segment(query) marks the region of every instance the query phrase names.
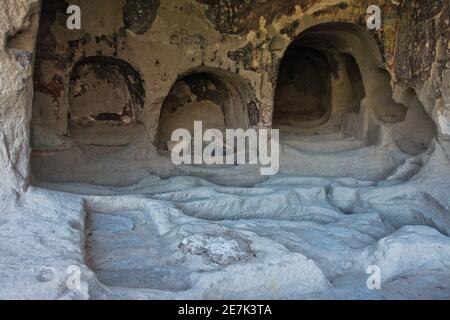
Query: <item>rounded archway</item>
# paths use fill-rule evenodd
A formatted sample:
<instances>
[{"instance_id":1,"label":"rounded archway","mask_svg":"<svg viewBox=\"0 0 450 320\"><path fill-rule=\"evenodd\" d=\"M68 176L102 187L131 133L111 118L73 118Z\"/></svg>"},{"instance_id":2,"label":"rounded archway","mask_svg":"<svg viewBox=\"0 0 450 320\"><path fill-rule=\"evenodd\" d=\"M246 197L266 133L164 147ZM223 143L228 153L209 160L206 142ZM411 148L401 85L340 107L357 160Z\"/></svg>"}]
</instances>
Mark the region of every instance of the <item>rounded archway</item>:
<instances>
[{"instance_id":1,"label":"rounded archway","mask_svg":"<svg viewBox=\"0 0 450 320\"><path fill-rule=\"evenodd\" d=\"M292 47L287 51L281 64L279 72L278 83L275 94L274 126L287 126L291 125L300 126L313 126L326 122L330 115L331 105L331 75L332 69L327 57L319 51L311 48L300 48Z\"/></svg>"},{"instance_id":2,"label":"rounded archway","mask_svg":"<svg viewBox=\"0 0 450 320\"><path fill-rule=\"evenodd\" d=\"M70 79L68 120L69 132L79 147L85 149L97 149L109 152L126 146L143 134L145 128L138 120L137 115L143 107L145 94L143 84L138 72L126 62L118 59L102 56L93 56L81 60L74 68Z\"/></svg>"},{"instance_id":3,"label":"rounded archway","mask_svg":"<svg viewBox=\"0 0 450 320\"><path fill-rule=\"evenodd\" d=\"M373 124L367 123L372 120L391 123L402 121L407 110L393 101L389 77L386 71L379 69L383 62L376 42L372 35L364 28L350 23L324 23L309 28L298 35L288 47L280 64L274 100L273 126L281 131L306 135L319 135L340 132L373 142L376 132L370 128ZM367 114L373 114L373 118Z\"/></svg>"},{"instance_id":4,"label":"rounded archway","mask_svg":"<svg viewBox=\"0 0 450 320\"><path fill-rule=\"evenodd\" d=\"M224 70L209 68L200 68L190 71L180 77L175 83L163 103L158 125L157 146L162 151L170 149L170 144L172 132L177 129L186 129L193 133L194 121L201 121L204 129L217 129L221 131L228 129L246 129L257 124L259 116L252 90L238 75Z\"/></svg>"}]
</instances>

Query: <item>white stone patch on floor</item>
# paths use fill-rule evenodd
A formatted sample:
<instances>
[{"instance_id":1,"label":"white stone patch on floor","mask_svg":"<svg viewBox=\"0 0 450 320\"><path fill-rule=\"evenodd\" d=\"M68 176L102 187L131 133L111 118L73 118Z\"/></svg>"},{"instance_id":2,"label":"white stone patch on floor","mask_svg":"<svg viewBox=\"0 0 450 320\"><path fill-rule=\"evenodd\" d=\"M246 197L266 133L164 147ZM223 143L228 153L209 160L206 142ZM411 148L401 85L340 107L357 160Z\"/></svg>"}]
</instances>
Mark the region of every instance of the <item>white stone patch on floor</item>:
<instances>
[{"instance_id":1,"label":"white stone patch on floor","mask_svg":"<svg viewBox=\"0 0 450 320\"><path fill-rule=\"evenodd\" d=\"M231 233L221 235L199 234L195 234L183 239L180 246L187 254L203 256L213 263L221 265L227 265L240 260L251 257L252 253L249 245L242 239Z\"/></svg>"}]
</instances>

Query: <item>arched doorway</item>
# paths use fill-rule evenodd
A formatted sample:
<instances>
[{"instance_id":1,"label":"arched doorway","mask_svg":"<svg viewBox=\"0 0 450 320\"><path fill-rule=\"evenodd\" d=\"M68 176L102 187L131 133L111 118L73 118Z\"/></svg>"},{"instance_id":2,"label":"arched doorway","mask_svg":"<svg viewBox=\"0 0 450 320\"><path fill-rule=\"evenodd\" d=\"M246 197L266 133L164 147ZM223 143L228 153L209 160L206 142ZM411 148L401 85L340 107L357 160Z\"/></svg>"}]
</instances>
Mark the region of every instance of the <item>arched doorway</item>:
<instances>
[{"instance_id":1,"label":"arched doorway","mask_svg":"<svg viewBox=\"0 0 450 320\"><path fill-rule=\"evenodd\" d=\"M393 101L389 77L386 71L381 69L382 61L377 43L370 33L362 27L349 23L325 23L308 28L297 36L286 50L280 65L274 101L273 125L283 132L319 136L339 132L346 136L354 136L367 142L374 142L377 132L377 121L389 123L403 121L407 109Z\"/></svg>"},{"instance_id":2,"label":"arched doorway","mask_svg":"<svg viewBox=\"0 0 450 320\"><path fill-rule=\"evenodd\" d=\"M298 48L293 46L288 49L280 66L278 81L275 95L274 126L278 127L291 125L300 127L315 126L327 121L330 115L331 107L331 66L326 55L317 50L310 48Z\"/></svg>"},{"instance_id":3,"label":"arched doorway","mask_svg":"<svg viewBox=\"0 0 450 320\"><path fill-rule=\"evenodd\" d=\"M101 150L109 152L125 147L145 132L144 127L138 120L137 116L143 107L145 94L142 82L138 73L127 62L110 57L100 56L93 56L81 60L74 68L70 80L69 97L68 128L71 135L80 148L92 150Z\"/></svg>"},{"instance_id":4,"label":"arched doorway","mask_svg":"<svg viewBox=\"0 0 450 320\"><path fill-rule=\"evenodd\" d=\"M259 117L252 91L246 83L237 75L224 70L208 68L201 68L189 72L179 78L173 86L163 104L158 125L157 146L162 151L170 149L170 143L172 132L177 129L186 129L193 133L194 121L202 121L203 129L218 129L223 132L227 129L246 129L258 122Z\"/></svg>"}]
</instances>

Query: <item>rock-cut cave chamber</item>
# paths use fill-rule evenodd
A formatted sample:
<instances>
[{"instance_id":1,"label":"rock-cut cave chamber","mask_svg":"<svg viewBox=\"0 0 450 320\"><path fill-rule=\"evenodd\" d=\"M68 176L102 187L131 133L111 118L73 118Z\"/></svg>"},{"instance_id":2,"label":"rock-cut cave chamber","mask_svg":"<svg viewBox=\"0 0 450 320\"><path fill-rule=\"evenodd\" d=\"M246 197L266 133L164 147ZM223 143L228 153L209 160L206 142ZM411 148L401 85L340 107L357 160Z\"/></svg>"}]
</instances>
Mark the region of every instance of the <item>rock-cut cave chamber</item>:
<instances>
[{"instance_id":1,"label":"rock-cut cave chamber","mask_svg":"<svg viewBox=\"0 0 450 320\"><path fill-rule=\"evenodd\" d=\"M223 132L227 129L248 129L251 125L251 114L248 105L252 98L251 88L245 82L234 74L218 69L201 68L180 77L175 83L163 103L160 118L158 122L157 147L161 150L167 150L171 140L171 133L177 129L186 129L193 134L194 121L202 121L203 130L217 129ZM253 124L258 123L253 114Z\"/></svg>"},{"instance_id":2,"label":"rock-cut cave chamber","mask_svg":"<svg viewBox=\"0 0 450 320\"><path fill-rule=\"evenodd\" d=\"M67 30L65 23L67 2L43 0L33 66L34 94L31 113L31 161L32 183L35 187L67 192L82 197L86 225L83 230L86 265L93 270L100 283L120 296L113 288L152 289L174 295L210 285L213 280L200 273L231 269L259 258L281 264L301 288L303 279L287 266L299 263L297 256L284 257L283 250L299 252L316 261L324 275L324 283L356 271L343 260L361 248L366 256L381 258L371 251L379 240L405 225L426 224L446 233L446 224L426 217L397 201L418 194L411 185L403 192L400 185L421 172L439 136L433 115L412 87L397 85L379 36L354 19L342 19L337 22L327 16L321 19L314 16L292 18L294 22L283 16L258 20L259 30L241 34L232 27L226 28L212 16L214 11L200 1L188 1L192 6L175 6L165 1L151 1L139 9L148 15L144 17L131 5L142 1L79 1L85 23L81 30ZM272 128L280 130L280 171L276 177L262 177L256 165L214 166L174 166L170 158L172 131L182 128L192 131L194 121L203 121L203 129L231 129ZM213 297L234 297L225 284ZM229 249L229 256L214 252L215 244ZM279 272L268 267L267 285ZM251 290L261 290L257 283L242 281ZM323 246L325 242L337 250L332 257ZM288 283L281 286L290 294L297 292ZM283 248L267 246L265 241L282 244ZM437 211L445 211L446 204L436 204ZM250 268L243 271L243 275L255 276ZM392 215L395 210L403 212L400 219ZM146 292L150 298L158 294Z\"/></svg>"},{"instance_id":3,"label":"rock-cut cave chamber","mask_svg":"<svg viewBox=\"0 0 450 320\"><path fill-rule=\"evenodd\" d=\"M147 59L136 57L129 36L123 28L109 38L104 35L83 34L80 39L73 40L59 20L53 20L58 13L58 5L45 3L38 36L35 73L35 93L32 122L33 172L37 180L60 182L83 182L109 184L129 184L139 181L149 170L165 177L179 174L178 169L171 165L167 150L172 148L171 135L175 129L184 128L192 132L194 121L202 121L205 129L243 129L269 127L280 129L283 144L299 152L313 152L302 162L302 154L295 160L285 154L280 155L287 159L284 173L292 173L333 177L350 175L357 178L380 179L393 170L393 164L386 165L373 150L359 159L354 167L342 170L333 153L356 150L371 146L381 146L393 138L400 149L410 154L417 154L425 151L436 132L433 122L417 101L416 108L394 101L389 73L382 68L383 61L377 44L372 35L362 27L349 23L323 23L307 28L294 37L282 51L276 71L277 78L271 88L273 99L270 106L263 106L260 101L261 94L239 66L235 71L218 66L199 66L180 68L171 80L162 81L155 78L155 70L164 71L161 58L155 57L151 66ZM212 181L220 182L220 173L192 168L185 172L218 177ZM420 123L420 129L411 134L401 129ZM143 43L136 48L148 50ZM248 181L258 181L257 176Z\"/></svg>"}]
</instances>

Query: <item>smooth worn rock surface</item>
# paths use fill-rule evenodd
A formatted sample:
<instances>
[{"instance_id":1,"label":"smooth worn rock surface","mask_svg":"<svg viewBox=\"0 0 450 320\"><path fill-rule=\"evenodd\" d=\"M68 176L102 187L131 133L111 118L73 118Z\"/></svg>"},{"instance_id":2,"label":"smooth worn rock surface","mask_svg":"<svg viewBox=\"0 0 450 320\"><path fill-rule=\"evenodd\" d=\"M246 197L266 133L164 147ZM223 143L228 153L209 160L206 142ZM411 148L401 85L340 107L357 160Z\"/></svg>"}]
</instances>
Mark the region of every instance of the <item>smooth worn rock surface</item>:
<instances>
[{"instance_id":1,"label":"smooth worn rock surface","mask_svg":"<svg viewBox=\"0 0 450 320\"><path fill-rule=\"evenodd\" d=\"M424 156L419 172L414 163L405 163L400 172L409 172L412 178L402 179L398 173L379 183L352 179L330 179L291 177L274 177L250 188L222 187L197 178L182 177L165 180L151 176L135 186L111 188L76 184L42 184L39 188L33 187L20 202L10 208L1 220L2 239L1 260L2 298L89 299L191 299L275 299L322 298L345 299L446 299L450 298L450 223L449 214L450 166L443 150L438 147ZM367 268L372 265L380 266L381 290L367 289ZM69 287L74 265L80 273L78 288ZM350 198L354 205L339 209L335 203L347 204ZM297 205L290 206L289 201L295 198Z\"/></svg>"}]
</instances>

